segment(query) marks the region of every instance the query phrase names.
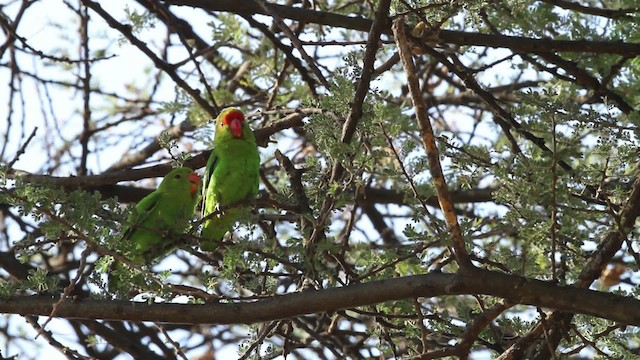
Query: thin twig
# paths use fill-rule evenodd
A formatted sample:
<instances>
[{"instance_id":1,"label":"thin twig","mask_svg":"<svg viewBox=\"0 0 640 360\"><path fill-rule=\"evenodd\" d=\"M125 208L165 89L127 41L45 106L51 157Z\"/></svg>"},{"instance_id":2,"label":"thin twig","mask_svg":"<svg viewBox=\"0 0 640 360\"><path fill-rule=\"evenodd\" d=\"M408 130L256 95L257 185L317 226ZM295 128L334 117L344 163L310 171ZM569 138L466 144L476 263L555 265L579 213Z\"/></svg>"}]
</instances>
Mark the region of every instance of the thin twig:
<instances>
[{"instance_id":1,"label":"thin twig","mask_svg":"<svg viewBox=\"0 0 640 360\"><path fill-rule=\"evenodd\" d=\"M179 357L185 360L187 360L188 359L182 350L180 344L174 340L172 338L165 328L157 324L153 324L165 337L170 344L174 347L175 351Z\"/></svg>"},{"instance_id":2,"label":"thin twig","mask_svg":"<svg viewBox=\"0 0 640 360\"><path fill-rule=\"evenodd\" d=\"M315 63L314 59L309 56L300 42L300 40L284 22L277 12L272 11L270 7L266 4L264 0L254 0L266 13L267 15L271 16L276 24L284 33L305 60L322 85L327 89L331 88L331 86Z\"/></svg>"},{"instance_id":3,"label":"thin twig","mask_svg":"<svg viewBox=\"0 0 640 360\"><path fill-rule=\"evenodd\" d=\"M132 28L119 22L114 18L96 2L89 0L81 0L84 5L90 8L94 11L106 21L108 25L117 30L128 40L148 57L153 62L155 66L162 70L175 82L177 86L181 88L191 96L197 104L213 118L218 114L215 108L201 96L199 91L189 86L189 84L178 75L175 67L161 59L142 41L133 35Z\"/></svg>"},{"instance_id":4,"label":"thin twig","mask_svg":"<svg viewBox=\"0 0 640 360\"><path fill-rule=\"evenodd\" d=\"M27 139L16 153L15 157L7 164L7 169L11 169L15 163L19 160L20 156L24 154L28 145L30 142L34 137L39 127L35 127L28 138Z\"/></svg>"},{"instance_id":5,"label":"thin twig","mask_svg":"<svg viewBox=\"0 0 640 360\"><path fill-rule=\"evenodd\" d=\"M91 249L92 248L88 247L82 252L81 256L80 261L76 275L73 280L70 281L69 285L65 288L63 293L57 303L53 305L52 310L47 319L42 325L39 333L36 337L42 334L46 326L55 316L57 311L64 301L68 298L75 288L76 285L80 280L84 274L83 268L86 266L86 262L87 258L91 253Z\"/></svg>"}]
</instances>

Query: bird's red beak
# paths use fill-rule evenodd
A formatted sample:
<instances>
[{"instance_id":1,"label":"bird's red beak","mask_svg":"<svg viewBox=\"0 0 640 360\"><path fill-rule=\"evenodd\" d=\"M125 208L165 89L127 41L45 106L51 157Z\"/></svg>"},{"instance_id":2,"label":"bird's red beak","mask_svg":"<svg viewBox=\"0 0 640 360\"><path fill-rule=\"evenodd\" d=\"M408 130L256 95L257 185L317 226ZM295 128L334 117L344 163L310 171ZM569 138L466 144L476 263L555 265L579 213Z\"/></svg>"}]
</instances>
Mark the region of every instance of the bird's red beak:
<instances>
[{"instance_id":1,"label":"bird's red beak","mask_svg":"<svg viewBox=\"0 0 640 360\"><path fill-rule=\"evenodd\" d=\"M235 117L229 120L229 128L232 134L235 138L241 138L242 136L242 123L243 119Z\"/></svg>"},{"instance_id":2,"label":"bird's red beak","mask_svg":"<svg viewBox=\"0 0 640 360\"><path fill-rule=\"evenodd\" d=\"M235 109L233 109L224 116L222 120L223 124L227 125L233 137L237 139L242 138L243 128L243 123L245 119L243 113Z\"/></svg>"},{"instance_id":3,"label":"bird's red beak","mask_svg":"<svg viewBox=\"0 0 640 360\"><path fill-rule=\"evenodd\" d=\"M189 181L190 181L191 185L190 189L191 193L196 193L198 190L200 182L201 184L201 179L195 172L191 172L188 177Z\"/></svg>"}]
</instances>

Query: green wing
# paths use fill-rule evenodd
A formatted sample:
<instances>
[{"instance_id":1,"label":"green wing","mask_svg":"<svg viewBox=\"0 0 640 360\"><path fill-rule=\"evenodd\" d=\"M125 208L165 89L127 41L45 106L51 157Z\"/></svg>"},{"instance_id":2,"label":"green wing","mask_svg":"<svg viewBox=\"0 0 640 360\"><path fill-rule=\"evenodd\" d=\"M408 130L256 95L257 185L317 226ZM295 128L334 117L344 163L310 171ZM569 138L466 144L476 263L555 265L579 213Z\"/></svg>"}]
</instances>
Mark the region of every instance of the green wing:
<instances>
[{"instance_id":1,"label":"green wing","mask_svg":"<svg viewBox=\"0 0 640 360\"><path fill-rule=\"evenodd\" d=\"M219 161L219 158L216 153L216 150L214 149L211 154L206 165L205 172L203 177L202 194L203 203L202 210L202 217L206 216L206 205L208 201L211 201L211 199L208 199L207 192L208 194L208 187L210 186L215 168Z\"/></svg>"},{"instance_id":2,"label":"green wing","mask_svg":"<svg viewBox=\"0 0 640 360\"><path fill-rule=\"evenodd\" d=\"M155 191L143 199L137 204L129 218L130 226L124 233L124 239L130 243L130 249L127 255L134 261L139 262L143 262L151 259L144 254L155 246L163 241L162 229L156 228L160 222L159 215L160 217L159 208L161 207L164 194L158 191Z\"/></svg>"},{"instance_id":3,"label":"green wing","mask_svg":"<svg viewBox=\"0 0 640 360\"><path fill-rule=\"evenodd\" d=\"M156 190L141 200L134 208L128 219L130 226L123 232L123 240L127 242L128 248L124 255L131 260L138 263L145 263L144 251L151 247L151 242L147 240L155 234L145 230L147 224L159 205L162 194ZM109 270L109 279L108 286L110 291L120 291L122 296L127 296L128 291L133 273L131 269L118 261L114 261Z\"/></svg>"}]
</instances>

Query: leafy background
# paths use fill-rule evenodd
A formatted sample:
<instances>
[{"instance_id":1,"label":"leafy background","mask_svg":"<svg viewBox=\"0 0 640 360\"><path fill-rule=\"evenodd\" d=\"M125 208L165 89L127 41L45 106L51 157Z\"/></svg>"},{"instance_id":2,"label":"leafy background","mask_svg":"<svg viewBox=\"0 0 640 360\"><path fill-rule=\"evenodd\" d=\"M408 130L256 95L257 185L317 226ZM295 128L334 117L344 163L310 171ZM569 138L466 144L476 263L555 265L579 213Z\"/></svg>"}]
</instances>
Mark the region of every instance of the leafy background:
<instances>
[{"instance_id":1,"label":"leafy background","mask_svg":"<svg viewBox=\"0 0 640 360\"><path fill-rule=\"evenodd\" d=\"M6 299L0 310L11 314L0 319L1 355L36 359L54 347L65 358L369 358L637 358L640 305L635 300L639 256L635 223L640 210L638 171L639 12L636 1L263 1L102 1L14 0L0 7L0 23L5 36L0 45L3 109L1 160L0 294ZM120 234L132 205L155 188L161 176L180 163L198 170L205 165L212 136L210 120L227 105L242 108L255 131L261 151L261 191L252 214L247 214L228 238L223 254L201 254L197 247L197 218L183 247L153 266L136 268L116 289L106 287L108 264L126 248ZM183 308L161 307L159 303L181 303ZM130 308L131 299L152 305Z\"/></svg>"}]
</instances>

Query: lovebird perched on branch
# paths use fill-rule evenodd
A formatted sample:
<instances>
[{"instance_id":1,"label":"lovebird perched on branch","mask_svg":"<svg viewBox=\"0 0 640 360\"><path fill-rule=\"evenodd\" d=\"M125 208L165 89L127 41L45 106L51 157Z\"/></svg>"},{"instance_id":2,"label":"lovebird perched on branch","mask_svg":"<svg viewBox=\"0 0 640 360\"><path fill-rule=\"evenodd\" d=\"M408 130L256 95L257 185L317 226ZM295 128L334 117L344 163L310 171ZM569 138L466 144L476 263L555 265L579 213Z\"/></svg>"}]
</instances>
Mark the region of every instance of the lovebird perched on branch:
<instances>
[{"instance_id":1,"label":"lovebird perched on branch","mask_svg":"<svg viewBox=\"0 0 640 360\"><path fill-rule=\"evenodd\" d=\"M242 206L237 206L242 200L255 197L258 192L260 159L254 134L245 120L244 114L236 108L227 108L222 111L215 120L216 128L212 153L208 161L203 179L203 216L208 217L204 224L202 237L212 241L201 244L201 249L205 251L212 251L216 249L225 234L242 214Z\"/></svg>"},{"instance_id":2,"label":"lovebird perched on branch","mask_svg":"<svg viewBox=\"0 0 640 360\"><path fill-rule=\"evenodd\" d=\"M127 256L136 263L145 263L165 254L178 245L177 241L179 237L183 233L192 217L200 197L200 186L201 180L199 176L189 168L182 167L174 169L166 175L156 190L141 200L135 207L129 218L130 226L124 233L124 237L132 246Z\"/></svg>"},{"instance_id":3,"label":"lovebird perched on branch","mask_svg":"<svg viewBox=\"0 0 640 360\"><path fill-rule=\"evenodd\" d=\"M166 254L179 245L179 240L193 215L197 204L200 198L200 177L190 169L182 167L173 170L166 175L156 190L138 202L128 219L130 226L124 231L123 240L128 245L123 255L134 263L142 265L148 263ZM129 297L136 292L135 285L144 282L144 278L118 261L114 261L109 268L109 290L113 292L120 292L122 296Z\"/></svg>"}]
</instances>

